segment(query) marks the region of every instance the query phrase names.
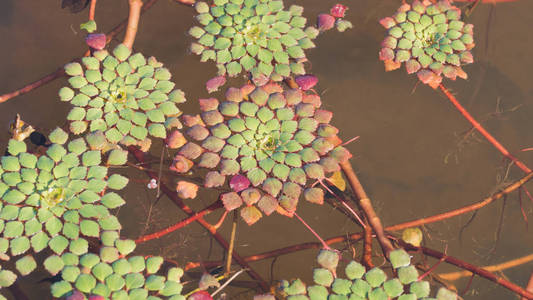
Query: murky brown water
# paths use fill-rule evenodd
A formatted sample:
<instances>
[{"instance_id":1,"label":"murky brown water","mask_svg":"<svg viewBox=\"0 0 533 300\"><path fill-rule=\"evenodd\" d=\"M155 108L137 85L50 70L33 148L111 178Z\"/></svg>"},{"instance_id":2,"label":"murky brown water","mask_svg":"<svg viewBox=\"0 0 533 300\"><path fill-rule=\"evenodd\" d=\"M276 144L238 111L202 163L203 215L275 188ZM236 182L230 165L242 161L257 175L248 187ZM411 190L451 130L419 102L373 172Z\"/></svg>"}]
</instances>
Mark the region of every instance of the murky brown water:
<instances>
[{"instance_id":1,"label":"murky brown water","mask_svg":"<svg viewBox=\"0 0 533 300\"><path fill-rule=\"evenodd\" d=\"M313 71L320 79L317 91L321 94L325 107L335 112L333 122L341 131L341 138L361 137L347 147L354 153L353 163L384 224L388 225L438 213L478 201L499 188L503 177L507 183L523 175L513 168L505 178L506 169L500 155L476 134L473 138L461 139L470 126L440 93L420 84L413 93L416 81L415 76L407 76L403 70L385 73L377 55L384 31L377 22L379 18L392 14L401 1L383 1L360 0L346 2L350 7L347 17L356 27L345 33L329 32L317 39L318 48L308 52ZM474 116L510 150L527 164L533 165L533 152L519 153L519 149L533 146L533 86L529 70L533 65L531 31L533 2L523 0L494 7L489 21L491 5L480 5L469 21L475 24L476 47L473 52L477 63L465 68L470 80L446 83ZM77 26L86 20L86 13L74 15L59 9L59 1L1 0L0 8L0 93L11 91L54 70L85 51L83 36ZM459 241L459 231L470 215L427 226L425 233L427 246L443 251L447 245L447 253L478 265L494 264L529 254L533 248L533 235L526 229L516 192L507 199L500 240L494 243L501 209L501 201L482 209ZM193 24L192 9L167 0L161 0L142 18L135 48L148 55L154 55L172 71L174 80L186 93L189 100L183 110L193 112L196 98L207 96L202 84L216 72L214 64L203 64L186 50L190 40L184 33ZM7 127L16 112L20 112L24 120L41 129L49 129L62 124L69 107L58 101L57 91L66 81L59 79L33 92L0 105L0 140L4 145L8 138ZM151 210L152 225L145 229L147 213L156 193L146 190L144 173L132 172L133 183L128 187L128 203L118 214L124 226L123 235L132 238L176 222L186 216L164 197ZM270 216L252 227L241 224L238 229L236 251L244 256L315 239L298 221L279 216ZM163 255L180 261L222 259L223 251L214 243L210 248L210 237L199 225L193 224L186 229L138 247L139 253ZM300 277L309 281L316 251L312 250L279 257L270 275L271 260L252 264L267 280ZM357 228L329 206L320 207L301 202L300 214L321 236L328 237L353 232ZM107 30L127 16L127 1L99 0L96 19L100 28ZM513 299L512 293L476 277L466 299ZM502 272L510 280L524 287L533 269L533 263ZM310 18L334 5L335 1L295 1L305 7L305 14ZM23 286L34 291L32 299L43 299L47 284L34 284L38 277L23 281ZM207 193L189 204L198 210L214 201L212 194ZM228 290L231 298L246 298L240 289ZM524 198L524 208L528 216L532 216L532 203ZM229 237L230 221L220 229L222 235ZM454 271L453 267L441 265L436 272ZM454 282L461 291L467 280ZM219 213L207 218L212 224L218 219ZM161 146L155 145L152 152L159 156Z\"/></svg>"}]
</instances>

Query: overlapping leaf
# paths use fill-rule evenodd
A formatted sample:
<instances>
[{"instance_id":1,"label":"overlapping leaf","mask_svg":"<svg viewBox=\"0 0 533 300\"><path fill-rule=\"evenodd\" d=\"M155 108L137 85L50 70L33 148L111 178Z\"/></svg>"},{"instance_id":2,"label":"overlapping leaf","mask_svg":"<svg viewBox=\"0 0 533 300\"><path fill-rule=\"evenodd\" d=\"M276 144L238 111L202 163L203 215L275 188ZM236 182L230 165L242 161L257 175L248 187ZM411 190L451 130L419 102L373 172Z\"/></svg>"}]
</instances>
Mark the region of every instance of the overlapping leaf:
<instances>
[{"instance_id":1,"label":"overlapping leaf","mask_svg":"<svg viewBox=\"0 0 533 300\"><path fill-rule=\"evenodd\" d=\"M420 1L416 0L411 4L403 4L393 16L384 18L380 22L387 30L387 36L382 43L382 48L379 55L384 62L387 71L399 68L401 63L405 63L406 70L409 74L416 73L422 82L435 88L442 82L442 76L455 80L457 76L466 79L467 75L460 66L474 62L470 50L474 47L473 34L473 25L464 23L461 19L461 11L447 0L441 0L434 4L427 0Z\"/></svg>"},{"instance_id":2,"label":"overlapping leaf","mask_svg":"<svg viewBox=\"0 0 533 300\"><path fill-rule=\"evenodd\" d=\"M163 258L156 256L148 257L127 255L135 248L135 241L107 238L97 254L89 253L81 255L68 252L60 256L53 256L48 258L49 264L57 268L50 273L55 274L61 272L60 280L51 285L52 296L60 298L78 295L82 300L86 297L102 297L106 299L164 299L181 300L186 298L180 294L183 287L180 281L184 271L176 267L167 268L166 275L163 275Z\"/></svg>"},{"instance_id":3,"label":"overlapping leaf","mask_svg":"<svg viewBox=\"0 0 533 300\"><path fill-rule=\"evenodd\" d=\"M336 271L338 260L338 254L330 250L321 250L318 257L319 268L313 270L314 285L307 285L299 279L289 281L283 280L280 285L281 292L290 300L303 299L317 300L324 299L385 300L389 299L402 300L414 300L418 299L435 300L454 300L459 299L455 293L443 287L432 293L429 282L419 279L418 270L411 264L409 255L402 248L391 252L390 260L396 276L391 278L381 269L377 267L368 270L362 265L355 261L348 262L344 270L344 277L336 276ZM271 295L260 295L253 298L255 299L271 300L275 298Z\"/></svg>"},{"instance_id":4,"label":"overlapping leaf","mask_svg":"<svg viewBox=\"0 0 533 300\"><path fill-rule=\"evenodd\" d=\"M171 80L171 73L153 57L147 59L140 53L132 54L130 49L120 43L110 54L105 50L97 51L91 56L82 58L82 63L70 63L65 66L65 71L69 76L70 87L62 87L58 93L62 101L68 101L74 106L66 118L70 121L70 131L75 134L99 131L103 133L102 137L110 144L139 145L146 151L151 141L148 136L165 138L169 128L181 126L177 117L182 113L176 105L185 101L184 95L181 90L174 90L175 85Z\"/></svg>"},{"instance_id":5,"label":"overlapping leaf","mask_svg":"<svg viewBox=\"0 0 533 300\"><path fill-rule=\"evenodd\" d=\"M223 185L227 176L231 177L230 186L234 192L221 195L221 199L228 211L244 206L241 210L241 216L250 224L254 223L264 214L269 215L280 206L291 215L296 209L298 200L302 194L309 202L322 203L324 194L322 189L309 186L309 182L323 180L327 174L339 170L339 163L347 160L351 154L342 146L337 134L338 130L329 124L332 113L320 108L320 96L298 89L285 89L280 85L271 83L260 87L251 84L238 88L228 88L226 95L226 101L220 102L216 99L199 99L202 112L200 118L188 116L184 119L187 126L186 134L191 138L191 142L184 143L175 159L173 170L184 172L188 171L194 160L198 161L197 166L213 170L206 175L205 187L215 187Z\"/></svg>"},{"instance_id":6,"label":"overlapping leaf","mask_svg":"<svg viewBox=\"0 0 533 300\"><path fill-rule=\"evenodd\" d=\"M262 81L267 78L278 81L292 74L305 74L304 68L302 63L306 60L304 50L315 47L313 41L319 33L315 27L306 27L306 19L302 17L303 7L294 5L285 11L282 0L214 0L212 5L205 2L196 2L197 20L201 25L193 27L189 30L189 34L198 40L191 45L191 52L201 56L202 61L214 60L219 70L219 75L235 76L244 71L250 71L256 80Z\"/></svg>"},{"instance_id":7,"label":"overlapping leaf","mask_svg":"<svg viewBox=\"0 0 533 300\"><path fill-rule=\"evenodd\" d=\"M0 157L0 255L4 260L17 257L15 266L20 274L26 275L33 271L37 265L30 253L38 253L47 248L57 255L69 251L78 255L87 254L90 237L99 238L103 230L120 230L120 225L116 217L110 214L109 210L120 206L125 203L121 197L109 189L120 190L127 184L128 179L118 174L108 176L108 168L104 167L101 152L89 149L84 139L80 138L67 142L68 134L58 128L50 134L51 144L43 155L38 155L27 152L25 142L10 139L8 148L11 155Z\"/></svg>"}]
</instances>

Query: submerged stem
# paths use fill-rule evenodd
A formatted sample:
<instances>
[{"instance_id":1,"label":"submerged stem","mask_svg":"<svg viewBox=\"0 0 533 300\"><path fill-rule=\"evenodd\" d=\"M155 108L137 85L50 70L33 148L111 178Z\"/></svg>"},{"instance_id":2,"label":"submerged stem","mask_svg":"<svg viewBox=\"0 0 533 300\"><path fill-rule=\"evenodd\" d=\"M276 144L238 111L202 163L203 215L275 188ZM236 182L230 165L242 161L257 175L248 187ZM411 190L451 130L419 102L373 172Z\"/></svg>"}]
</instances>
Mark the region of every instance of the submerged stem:
<instances>
[{"instance_id":1,"label":"submerged stem","mask_svg":"<svg viewBox=\"0 0 533 300\"><path fill-rule=\"evenodd\" d=\"M441 83L439 87L446 96L465 118L470 122L472 126L482 134L492 145L506 157L515 163L520 169L526 173L530 173L532 171L528 167L515 157L502 145L489 133L483 128L481 124L474 119L470 114L459 102L454 95L449 92Z\"/></svg>"}]
</instances>

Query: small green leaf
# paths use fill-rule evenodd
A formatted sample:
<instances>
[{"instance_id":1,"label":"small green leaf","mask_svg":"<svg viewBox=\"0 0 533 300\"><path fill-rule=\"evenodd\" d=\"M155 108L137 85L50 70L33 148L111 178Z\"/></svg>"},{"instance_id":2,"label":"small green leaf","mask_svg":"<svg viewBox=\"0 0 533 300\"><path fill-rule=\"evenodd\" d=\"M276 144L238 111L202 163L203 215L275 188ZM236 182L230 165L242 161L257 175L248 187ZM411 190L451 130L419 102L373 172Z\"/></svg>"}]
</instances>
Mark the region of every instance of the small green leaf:
<instances>
[{"instance_id":1,"label":"small green leaf","mask_svg":"<svg viewBox=\"0 0 533 300\"><path fill-rule=\"evenodd\" d=\"M106 193L101 199L102 204L111 209L113 209L123 205L125 202L119 195L113 192L109 192L111 193Z\"/></svg>"},{"instance_id":2,"label":"small green leaf","mask_svg":"<svg viewBox=\"0 0 533 300\"><path fill-rule=\"evenodd\" d=\"M127 177L117 174L113 174L108 178L107 185L108 188L116 190L121 190L128 184L129 180Z\"/></svg>"},{"instance_id":3,"label":"small green leaf","mask_svg":"<svg viewBox=\"0 0 533 300\"><path fill-rule=\"evenodd\" d=\"M79 291L86 293L89 293L96 285L96 280L92 275L88 274L82 274L76 279L75 286Z\"/></svg>"},{"instance_id":4,"label":"small green leaf","mask_svg":"<svg viewBox=\"0 0 533 300\"><path fill-rule=\"evenodd\" d=\"M51 293L53 297L57 298L61 298L67 296L67 295L72 289L72 287L70 283L66 281L60 281L53 283L50 288L51 288Z\"/></svg>"},{"instance_id":5,"label":"small green leaf","mask_svg":"<svg viewBox=\"0 0 533 300\"><path fill-rule=\"evenodd\" d=\"M119 290L125 285L125 281L120 275L116 274L111 274L105 279L105 283L109 288L110 290L115 291Z\"/></svg>"},{"instance_id":6,"label":"small green leaf","mask_svg":"<svg viewBox=\"0 0 533 300\"><path fill-rule=\"evenodd\" d=\"M113 247L101 247L100 250L100 256L103 262L111 263L118 259L119 255L119 253L117 249Z\"/></svg>"},{"instance_id":7,"label":"small green leaf","mask_svg":"<svg viewBox=\"0 0 533 300\"><path fill-rule=\"evenodd\" d=\"M144 257L140 256L134 256L127 259L132 267L132 272L142 272L144 271L146 266Z\"/></svg>"},{"instance_id":8,"label":"small green leaf","mask_svg":"<svg viewBox=\"0 0 533 300\"><path fill-rule=\"evenodd\" d=\"M115 149L110 151L107 162L110 165L124 165L127 161L128 151L119 149Z\"/></svg>"},{"instance_id":9,"label":"small green leaf","mask_svg":"<svg viewBox=\"0 0 533 300\"><path fill-rule=\"evenodd\" d=\"M409 254L402 249L398 249L391 252L389 257L392 265L396 269L400 267L405 267L409 265L410 265L410 258Z\"/></svg>"},{"instance_id":10,"label":"small green leaf","mask_svg":"<svg viewBox=\"0 0 533 300\"><path fill-rule=\"evenodd\" d=\"M124 61L130 56L131 52L131 51L128 47L123 44L119 44L113 51L114 56L121 61Z\"/></svg>"},{"instance_id":11,"label":"small green leaf","mask_svg":"<svg viewBox=\"0 0 533 300\"><path fill-rule=\"evenodd\" d=\"M60 272L63 268L64 267L64 263L62 259L58 256L56 255L52 255L47 258L44 262L44 266L49 273L53 275L55 275Z\"/></svg>"},{"instance_id":12,"label":"small green leaf","mask_svg":"<svg viewBox=\"0 0 533 300\"><path fill-rule=\"evenodd\" d=\"M10 242L10 247L12 255L15 256L25 253L30 247L30 242L28 238L24 236L23 236L12 239Z\"/></svg>"},{"instance_id":13,"label":"small green leaf","mask_svg":"<svg viewBox=\"0 0 533 300\"><path fill-rule=\"evenodd\" d=\"M329 270L322 268L315 268L313 271L313 279L316 284L323 286L328 287L332 284L334 279L333 275Z\"/></svg>"},{"instance_id":14,"label":"small green leaf","mask_svg":"<svg viewBox=\"0 0 533 300\"><path fill-rule=\"evenodd\" d=\"M31 238L31 244L33 251L37 253L46 248L48 244L49 240L49 237L44 232L40 231L33 236Z\"/></svg>"},{"instance_id":15,"label":"small green leaf","mask_svg":"<svg viewBox=\"0 0 533 300\"><path fill-rule=\"evenodd\" d=\"M93 20L88 20L90 21L80 24L80 29L85 30L89 33L90 33L94 32L97 28L96 22Z\"/></svg>"},{"instance_id":16,"label":"small green leaf","mask_svg":"<svg viewBox=\"0 0 533 300\"><path fill-rule=\"evenodd\" d=\"M146 271L148 274L152 274L157 272L161 266L163 262L164 261L162 257L156 256L152 257L149 257L146 261Z\"/></svg>"},{"instance_id":17,"label":"small green leaf","mask_svg":"<svg viewBox=\"0 0 533 300\"><path fill-rule=\"evenodd\" d=\"M79 268L75 266L67 266L62 270L61 275L62 279L69 282L75 282L78 276L79 276L81 272Z\"/></svg>"},{"instance_id":18,"label":"small green leaf","mask_svg":"<svg viewBox=\"0 0 533 300\"><path fill-rule=\"evenodd\" d=\"M7 149L10 154L14 156L18 155L20 153L25 153L27 149L26 143L22 142L24 141L19 141L12 139L10 139L8 143L8 149Z\"/></svg>"},{"instance_id":19,"label":"small green leaf","mask_svg":"<svg viewBox=\"0 0 533 300\"><path fill-rule=\"evenodd\" d=\"M410 266L406 267L401 267L397 269L398 275L398 277L402 284L408 284L417 281L418 277L418 273L415 267L413 266Z\"/></svg>"},{"instance_id":20,"label":"small green leaf","mask_svg":"<svg viewBox=\"0 0 533 300\"><path fill-rule=\"evenodd\" d=\"M87 253L89 245L88 244L87 240L80 238L79 238L70 242L69 250L74 254L78 255L82 255L86 253Z\"/></svg>"},{"instance_id":21,"label":"small green leaf","mask_svg":"<svg viewBox=\"0 0 533 300\"><path fill-rule=\"evenodd\" d=\"M131 240L116 240L115 243L115 245L118 250L121 254L121 255L125 256L131 253L135 249L136 245L135 241Z\"/></svg>"},{"instance_id":22,"label":"small green leaf","mask_svg":"<svg viewBox=\"0 0 533 300\"><path fill-rule=\"evenodd\" d=\"M145 288L150 291L157 291L161 290L164 286L164 283L165 279L163 276L151 275L146 279L145 286Z\"/></svg>"},{"instance_id":23,"label":"small green leaf","mask_svg":"<svg viewBox=\"0 0 533 300\"><path fill-rule=\"evenodd\" d=\"M16 267L20 274L24 276L29 274L34 270L36 269L37 265L36 261L35 260L32 255L27 255L17 260L15 264Z\"/></svg>"},{"instance_id":24,"label":"small green leaf","mask_svg":"<svg viewBox=\"0 0 533 300\"><path fill-rule=\"evenodd\" d=\"M12 285L15 281L17 277L14 273L8 270L0 270L0 287L8 287Z\"/></svg>"},{"instance_id":25,"label":"small green leaf","mask_svg":"<svg viewBox=\"0 0 533 300\"><path fill-rule=\"evenodd\" d=\"M84 220L80 222L80 230L83 235L91 237L99 237L100 227L97 222L90 220Z\"/></svg>"},{"instance_id":26,"label":"small green leaf","mask_svg":"<svg viewBox=\"0 0 533 300\"><path fill-rule=\"evenodd\" d=\"M104 281L106 277L107 277L113 273L113 269L110 265L106 263L101 262L92 267L91 271L94 276L100 281Z\"/></svg>"}]
</instances>

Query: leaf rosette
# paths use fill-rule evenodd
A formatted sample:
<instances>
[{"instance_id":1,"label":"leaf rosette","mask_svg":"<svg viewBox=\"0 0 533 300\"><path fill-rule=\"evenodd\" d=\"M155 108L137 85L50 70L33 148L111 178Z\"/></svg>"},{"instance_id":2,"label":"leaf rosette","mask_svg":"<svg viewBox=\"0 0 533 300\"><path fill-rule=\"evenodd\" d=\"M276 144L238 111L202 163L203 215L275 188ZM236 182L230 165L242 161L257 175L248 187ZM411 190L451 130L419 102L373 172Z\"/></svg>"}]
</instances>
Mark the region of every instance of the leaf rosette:
<instances>
[{"instance_id":1,"label":"leaf rosette","mask_svg":"<svg viewBox=\"0 0 533 300\"><path fill-rule=\"evenodd\" d=\"M321 100L319 96L299 89L285 89L275 82L259 87L249 84L239 88L229 88L226 93L226 100L220 103L216 98L200 99L201 117L184 117L185 125L189 127L185 133L191 138L180 149L175 159L174 169L186 173L197 159L197 166L213 170L206 175L204 186L208 188L222 186L227 176L232 176L229 184L233 192L222 194L221 199L228 211L244 206L241 210L241 215L248 224L256 222L264 214L269 215L280 206L284 212L290 215L295 211L301 194L310 202L322 204L324 194L322 189L308 186L310 181L322 181L327 174L339 170L339 163L347 160L351 155L341 144L341 140L337 137L338 129L329 124L332 112L320 109Z\"/></svg>"},{"instance_id":2,"label":"leaf rosette","mask_svg":"<svg viewBox=\"0 0 533 300\"><path fill-rule=\"evenodd\" d=\"M298 279L289 281L281 280L279 290L289 299L308 299L312 300L325 299L334 299L379 300L383 299L408 300L424 299L431 300L458 300L457 294L443 287L432 293L429 282L418 279L419 275L417 269L411 264L409 254L402 249L392 251L390 259L395 276L391 278L379 266L368 270L361 264L353 260L346 265L344 269L345 279L335 275L338 261L338 253L331 250L320 250L317 261L321 267L313 269L313 277L314 285L307 286L302 280ZM271 300L275 298L271 295L259 295L257 299Z\"/></svg>"},{"instance_id":3,"label":"leaf rosette","mask_svg":"<svg viewBox=\"0 0 533 300\"><path fill-rule=\"evenodd\" d=\"M68 134L59 128L50 133L51 144L42 155L28 153L26 145L23 141L10 140L8 146L9 156L0 157L0 256L4 260L20 256L29 252L37 253L47 248L59 256L67 250L80 255L88 252L89 238L98 238L102 230L119 230L121 227L117 218L108 211L126 203L118 194L107 190L120 190L128 183L128 179L121 175L115 174L108 176L108 168L103 165L101 151L89 150L86 141L80 138L67 142ZM20 274L27 275L36 268L36 263L32 256L29 254L18 259L15 265Z\"/></svg>"},{"instance_id":4,"label":"leaf rosette","mask_svg":"<svg viewBox=\"0 0 533 300\"><path fill-rule=\"evenodd\" d=\"M131 240L122 240L117 238L118 234L105 237L98 253L88 253L81 255L67 252L60 256L53 256L47 259L60 270L60 280L51 285L51 293L56 298L92 299L91 297L106 299L158 299L181 300L186 299L181 294L183 287L181 281L183 270L177 267L163 268L163 257L155 256L148 257L128 255L135 249L135 242ZM79 298L73 297L79 294Z\"/></svg>"},{"instance_id":5,"label":"leaf rosette","mask_svg":"<svg viewBox=\"0 0 533 300\"><path fill-rule=\"evenodd\" d=\"M102 131L110 144L137 145L151 144L148 136L160 138L165 138L169 128L182 126L177 118L181 113L176 105L185 101L184 93L180 90L174 90L175 85L171 80L171 72L153 57L147 59L140 53L133 54L125 45L119 44L110 54L105 50L97 51L91 56L82 58L80 63L70 63L65 66L65 72L70 76L69 81L70 87L62 87L58 93L62 101L68 101L74 106L66 117L70 123L70 131L75 134L87 132Z\"/></svg>"},{"instance_id":6,"label":"leaf rosette","mask_svg":"<svg viewBox=\"0 0 533 300\"><path fill-rule=\"evenodd\" d=\"M214 0L212 6L204 2L196 2L197 20L202 26L194 26L189 30L189 34L198 40L191 45L191 52L201 56L201 61L215 60L219 70L218 75L228 75L232 77L237 75L244 71L251 72L254 78L269 78L278 81L293 74L300 75L305 73L303 63L306 59L304 50L316 47L312 40L318 35L318 29L311 27L305 28L307 19L302 17L303 7L294 5L285 11L282 0Z\"/></svg>"},{"instance_id":7,"label":"leaf rosette","mask_svg":"<svg viewBox=\"0 0 533 300\"><path fill-rule=\"evenodd\" d=\"M387 36L383 41L379 56L384 62L386 71L397 69L404 63L408 74L416 73L420 81L434 88L438 87L442 80L442 76L454 80L458 77L466 79L467 75L461 67L474 61L470 50L474 47L473 32L473 25L464 23L461 19L461 11L447 0L441 0L435 3L426 0L420 1L416 0L411 4L403 4L392 17L387 17L379 21L387 30Z\"/></svg>"}]
</instances>

